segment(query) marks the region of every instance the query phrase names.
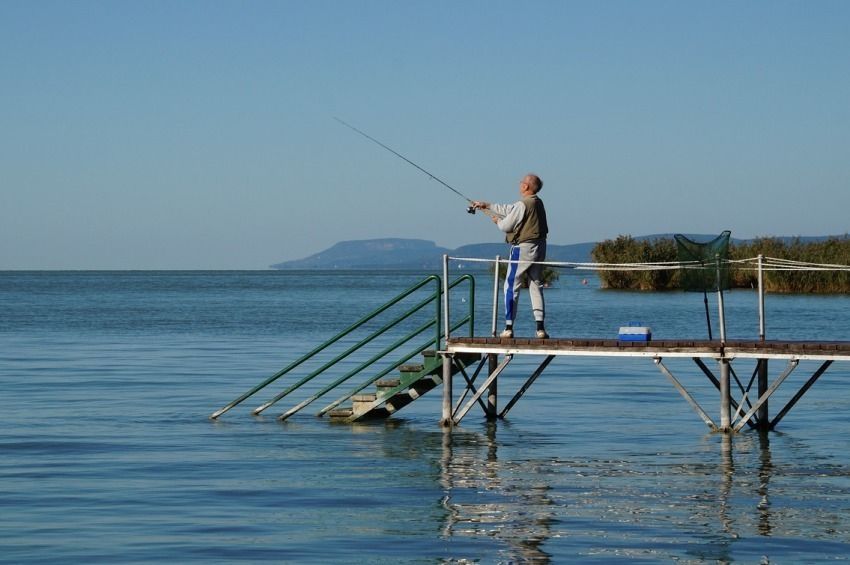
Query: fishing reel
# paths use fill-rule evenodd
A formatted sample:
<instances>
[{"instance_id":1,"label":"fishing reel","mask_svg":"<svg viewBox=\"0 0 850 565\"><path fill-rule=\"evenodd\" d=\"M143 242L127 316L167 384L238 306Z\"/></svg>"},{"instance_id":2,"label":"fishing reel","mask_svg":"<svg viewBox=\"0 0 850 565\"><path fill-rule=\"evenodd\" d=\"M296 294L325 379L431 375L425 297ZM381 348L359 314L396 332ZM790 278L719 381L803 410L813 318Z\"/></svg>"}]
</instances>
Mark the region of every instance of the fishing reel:
<instances>
[{"instance_id":1,"label":"fishing reel","mask_svg":"<svg viewBox=\"0 0 850 565\"><path fill-rule=\"evenodd\" d=\"M473 214L473 216L476 212L476 208L473 206L468 206L466 210L468 212L466 213Z\"/></svg>"}]
</instances>

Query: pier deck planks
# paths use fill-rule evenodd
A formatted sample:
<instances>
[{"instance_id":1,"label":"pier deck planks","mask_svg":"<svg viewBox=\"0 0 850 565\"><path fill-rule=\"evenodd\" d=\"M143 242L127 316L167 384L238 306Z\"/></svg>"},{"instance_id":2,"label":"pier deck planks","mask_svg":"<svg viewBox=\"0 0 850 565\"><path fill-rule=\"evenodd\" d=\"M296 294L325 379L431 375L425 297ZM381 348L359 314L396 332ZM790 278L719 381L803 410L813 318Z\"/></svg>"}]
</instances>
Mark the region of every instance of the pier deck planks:
<instances>
[{"instance_id":1,"label":"pier deck planks","mask_svg":"<svg viewBox=\"0 0 850 565\"><path fill-rule=\"evenodd\" d=\"M587 356L659 357L722 358L729 359L740 358L840 360L850 360L850 341L825 341L727 340L724 346L719 340L652 340L648 342L631 342L612 339L576 338L552 338L546 339L483 337L455 337L447 341L446 352L454 354L468 352L485 354L492 353L508 354Z\"/></svg>"}]
</instances>

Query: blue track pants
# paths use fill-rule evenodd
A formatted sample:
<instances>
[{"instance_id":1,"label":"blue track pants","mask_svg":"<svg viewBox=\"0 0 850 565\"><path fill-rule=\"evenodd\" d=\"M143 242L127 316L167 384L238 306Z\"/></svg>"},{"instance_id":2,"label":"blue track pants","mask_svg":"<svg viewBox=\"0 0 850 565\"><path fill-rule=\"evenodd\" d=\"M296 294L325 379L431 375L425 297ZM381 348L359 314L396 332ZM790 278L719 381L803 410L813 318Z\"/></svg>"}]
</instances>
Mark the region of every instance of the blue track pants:
<instances>
[{"instance_id":1,"label":"blue track pants","mask_svg":"<svg viewBox=\"0 0 850 565\"><path fill-rule=\"evenodd\" d=\"M530 241L511 246L509 255L510 261L504 286L505 319L508 326L515 320L520 289L523 282L527 280L532 309L535 321L543 322L545 310L542 288L542 279L543 265L532 263L534 261L545 261L546 247L546 240Z\"/></svg>"}]
</instances>

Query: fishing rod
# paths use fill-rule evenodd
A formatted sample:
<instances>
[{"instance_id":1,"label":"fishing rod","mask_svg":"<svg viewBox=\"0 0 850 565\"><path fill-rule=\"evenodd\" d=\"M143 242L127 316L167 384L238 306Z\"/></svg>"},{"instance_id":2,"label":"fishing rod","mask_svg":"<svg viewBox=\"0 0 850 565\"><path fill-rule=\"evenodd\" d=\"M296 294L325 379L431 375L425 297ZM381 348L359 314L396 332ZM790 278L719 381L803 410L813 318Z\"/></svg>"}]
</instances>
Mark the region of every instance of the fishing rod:
<instances>
[{"instance_id":1,"label":"fishing rod","mask_svg":"<svg viewBox=\"0 0 850 565\"><path fill-rule=\"evenodd\" d=\"M474 205L474 201L467 196L438 177L378 140L352 125L334 116L335 120L345 126L387 150L427 175L429 178L438 182L465 200L470 204L467 208L467 212L474 215L477 209ZM481 211L492 218L501 218L502 216L488 209L480 208Z\"/></svg>"}]
</instances>

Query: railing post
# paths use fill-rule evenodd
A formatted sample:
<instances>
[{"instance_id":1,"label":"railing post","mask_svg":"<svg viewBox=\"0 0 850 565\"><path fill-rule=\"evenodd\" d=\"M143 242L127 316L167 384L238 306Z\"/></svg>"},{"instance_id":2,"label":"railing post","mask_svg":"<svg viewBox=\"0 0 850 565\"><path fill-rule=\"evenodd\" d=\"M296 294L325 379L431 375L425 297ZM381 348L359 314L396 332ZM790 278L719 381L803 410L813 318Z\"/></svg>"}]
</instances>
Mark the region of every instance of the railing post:
<instances>
[{"instance_id":1,"label":"railing post","mask_svg":"<svg viewBox=\"0 0 850 565\"><path fill-rule=\"evenodd\" d=\"M766 336L765 325L765 315L764 292L763 269L763 255L759 253L758 258L758 301L759 323L759 337L760 341L764 341Z\"/></svg>"},{"instance_id":2,"label":"railing post","mask_svg":"<svg viewBox=\"0 0 850 565\"><path fill-rule=\"evenodd\" d=\"M444 330L442 316L443 306L441 298L445 291L443 284L444 277L441 281L438 276L437 279L434 299L435 305L435 338L434 345L435 351L440 351L441 347L441 341L442 333Z\"/></svg>"},{"instance_id":3,"label":"railing post","mask_svg":"<svg viewBox=\"0 0 850 565\"><path fill-rule=\"evenodd\" d=\"M499 296L498 290L499 284L500 258L497 254L495 264L495 269L493 287L493 300L492 319L491 334L494 338L496 336L497 328L498 295Z\"/></svg>"},{"instance_id":4,"label":"railing post","mask_svg":"<svg viewBox=\"0 0 850 565\"><path fill-rule=\"evenodd\" d=\"M448 255L444 254L443 259L442 271L443 271L442 287L443 301L443 332L445 341L450 340L450 330L451 324L450 320L449 289L448 259ZM439 341L436 345L438 350L441 349Z\"/></svg>"},{"instance_id":5,"label":"railing post","mask_svg":"<svg viewBox=\"0 0 850 565\"><path fill-rule=\"evenodd\" d=\"M474 337L475 309L475 278L471 275L465 275L465 276L469 282L468 319L469 317L469 337Z\"/></svg>"},{"instance_id":6,"label":"railing post","mask_svg":"<svg viewBox=\"0 0 850 565\"><path fill-rule=\"evenodd\" d=\"M719 254L715 254L716 264L716 282L718 297L719 320L721 345L724 345L726 340L725 311L720 270L720 258Z\"/></svg>"}]
</instances>

